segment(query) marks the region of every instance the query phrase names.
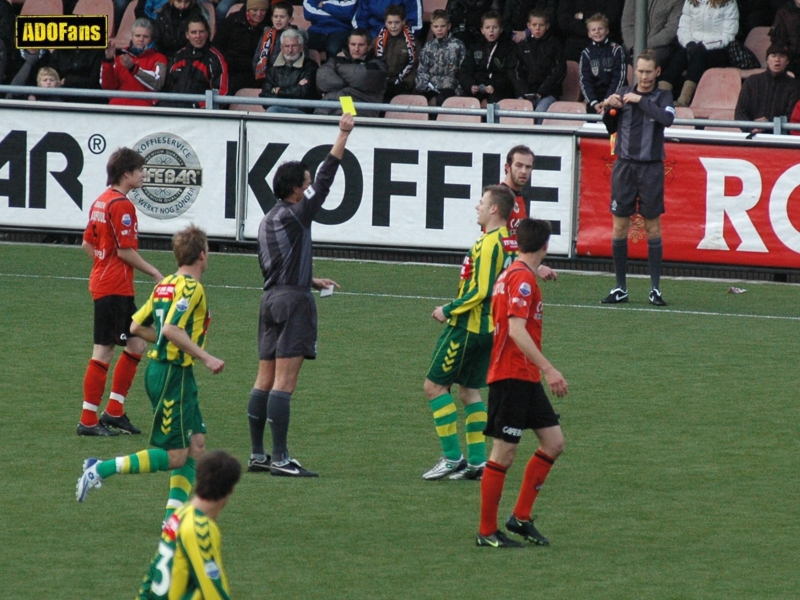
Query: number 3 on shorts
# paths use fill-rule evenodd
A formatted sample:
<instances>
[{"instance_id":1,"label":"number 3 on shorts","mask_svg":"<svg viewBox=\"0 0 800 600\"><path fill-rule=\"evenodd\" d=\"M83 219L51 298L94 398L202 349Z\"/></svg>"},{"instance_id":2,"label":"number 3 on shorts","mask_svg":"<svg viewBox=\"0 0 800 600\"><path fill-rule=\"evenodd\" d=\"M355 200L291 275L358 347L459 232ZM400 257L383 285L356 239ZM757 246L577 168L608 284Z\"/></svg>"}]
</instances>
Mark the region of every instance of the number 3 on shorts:
<instances>
[{"instance_id":1,"label":"number 3 on shorts","mask_svg":"<svg viewBox=\"0 0 800 600\"><path fill-rule=\"evenodd\" d=\"M153 581L152 590L157 596L165 596L170 588L171 576L170 564L174 555L174 550L162 541L159 545L158 551L160 556L156 566L156 568L161 575L160 581Z\"/></svg>"}]
</instances>

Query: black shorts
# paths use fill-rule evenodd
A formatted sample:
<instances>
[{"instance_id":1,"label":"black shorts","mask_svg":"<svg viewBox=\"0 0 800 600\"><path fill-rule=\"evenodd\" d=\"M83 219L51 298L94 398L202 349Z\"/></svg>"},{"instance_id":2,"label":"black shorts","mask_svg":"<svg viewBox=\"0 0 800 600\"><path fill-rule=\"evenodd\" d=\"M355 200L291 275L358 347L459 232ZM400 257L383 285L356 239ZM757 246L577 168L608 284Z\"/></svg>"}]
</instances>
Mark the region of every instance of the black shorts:
<instances>
[{"instance_id":1,"label":"black shorts","mask_svg":"<svg viewBox=\"0 0 800 600\"><path fill-rule=\"evenodd\" d=\"M260 360L273 360L277 358L290 358L302 356L307 359L314 359L316 355L317 323L317 312L314 297L309 290L285 287L266 291L262 296L260 308L258 337L259 355Z\"/></svg>"},{"instance_id":2,"label":"black shorts","mask_svg":"<svg viewBox=\"0 0 800 600\"><path fill-rule=\"evenodd\" d=\"M112 295L100 298L94 301L94 345L110 346L114 345L125 346L131 334L130 329L133 314L137 311L134 301L134 297Z\"/></svg>"},{"instance_id":3,"label":"black shorts","mask_svg":"<svg viewBox=\"0 0 800 600\"><path fill-rule=\"evenodd\" d=\"M506 379L489 384L487 425L483 433L487 436L496 439L501 439L507 443L518 444L524 429L536 430L559 425L559 416L554 410L541 383L514 379Z\"/></svg>"},{"instance_id":4,"label":"black shorts","mask_svg":"<svg viewBox=\"0 0 800 600\"><path fill-rule=\"evenodd\" d=\"M611 213L620 217L628 217L636 213L647 219L654 219L665 213L664 202L664 165L662 161L650 161L646 162L624 159L617 159L612 169L611 188L612 198L610 208Z\"/></svg>"}]
</instances>

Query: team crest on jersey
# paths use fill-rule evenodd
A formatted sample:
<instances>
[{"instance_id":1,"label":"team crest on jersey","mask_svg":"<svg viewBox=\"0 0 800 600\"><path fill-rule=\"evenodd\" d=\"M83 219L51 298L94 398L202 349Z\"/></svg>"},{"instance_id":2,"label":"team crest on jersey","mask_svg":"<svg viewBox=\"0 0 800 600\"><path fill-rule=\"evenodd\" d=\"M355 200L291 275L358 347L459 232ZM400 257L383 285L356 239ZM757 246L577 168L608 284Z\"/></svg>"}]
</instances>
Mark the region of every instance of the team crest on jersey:
<instances>
[{"instance_id":1,"label":"team crest on jersey","mask_svg":"<svg viewBox=\"0 0 800 600\"><path fill-rule=\"evenodd\" d=\"M220 570L218 566L215 561L212 560L205 563L204 568L206 575L210 578L215 580L220 578Z\"/></svg>"},{"instance_id":2,"label":"team crest on jersey","mask_svg":"<svg viewBox=\"0 0 800 600\"><path fill-rule=\"evenodd\" d=\"M121 220L122 224L126 227L130 227L132 223L132 219L130 214L124 214Z\"/></svg>"},{"instance_id":3,"label":"team crest on jersey","mask_svg":"<svg viewBox=\"0 0 800 600\"><path fill-rule=\"evenodd\" d=\"M142 212L151 217L158 219L173 219L186 212L196 200L202 187L202 167L194 150L185 140L171 133L159 132L143 137L133 147L146 160L143 168L145 175L142 188L131 190L129 197Z\"/></svg>"},{"instance_id":4,"label":"team crest on jersey","mask_svg":"<svg viewBox=\"0 0 800 600\"><path fill-rule=\"evenodd\" d=\"M531 288L529 283L525 282L524 282L520 285L519 289L519 293L524 297L528 297L531 293Z\"/></svg>"},{"instance_id":5,"label":"team crest on jersey","mask_svg":"<svg viewBox=\"0 0 800 600\"><path fill-rule=\"evenodd\" d=\"M189 301L188 299L184 297L179 300L176 304L176 310L179 312L184 312L188 309L189 305Z\"/></svg>"}]
</instances>

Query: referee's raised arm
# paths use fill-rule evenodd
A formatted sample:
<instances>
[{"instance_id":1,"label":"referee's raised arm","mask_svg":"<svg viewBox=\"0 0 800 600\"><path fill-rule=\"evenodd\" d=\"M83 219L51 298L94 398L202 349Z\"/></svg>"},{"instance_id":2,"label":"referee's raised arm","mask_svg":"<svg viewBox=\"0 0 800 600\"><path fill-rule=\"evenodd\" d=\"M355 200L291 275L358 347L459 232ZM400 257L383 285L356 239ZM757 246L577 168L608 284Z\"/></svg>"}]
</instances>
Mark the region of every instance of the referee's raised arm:
<instances>
[{"instance_id":1,"label":"referee's raised arm","mask_svg":"<svg viewBox=\"0 0 800 600\"><path fill-rule=\"evenodd\" d=\"M340 160L342 159L345 146L350 133L355 125L353 116L349 113L344 113L340 119L339 126L339 134L331 150L330 154Z\"/></svg>"}]
</instances>

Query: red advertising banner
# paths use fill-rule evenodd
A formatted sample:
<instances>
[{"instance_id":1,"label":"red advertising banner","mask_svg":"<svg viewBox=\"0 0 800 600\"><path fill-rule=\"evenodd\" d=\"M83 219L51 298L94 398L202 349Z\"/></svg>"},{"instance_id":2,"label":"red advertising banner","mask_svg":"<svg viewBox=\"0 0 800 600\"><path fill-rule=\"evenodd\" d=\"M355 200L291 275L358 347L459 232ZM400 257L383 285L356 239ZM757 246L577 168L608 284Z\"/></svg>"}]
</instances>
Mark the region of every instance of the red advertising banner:
<instances>
[{"instance_id":1,"label":"red advertising banner","mask_svg":"<svg viewBox=\"0 0 800 600\"><path fill-rule=\"evenodd\" d=\"M662 217L662 235L665 260L700 263L800 268L800 149L705 145L686 143L667 143L665 166L665 213ZM577 255L582 256L610 257L612 220L609 210L611 169L615 158L611 153L608 139L580 139L581 167ZM642 218L637 215L632 219L629 237L629 257L639 259L647 258L647 245Z\"/></svg>"}]
</instances>

